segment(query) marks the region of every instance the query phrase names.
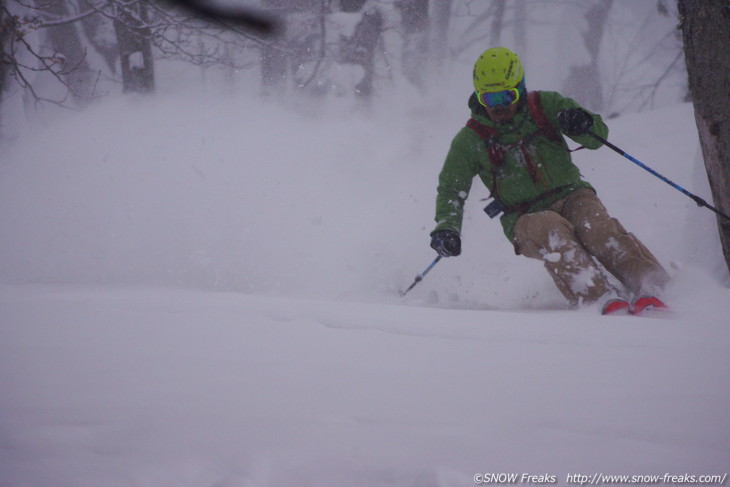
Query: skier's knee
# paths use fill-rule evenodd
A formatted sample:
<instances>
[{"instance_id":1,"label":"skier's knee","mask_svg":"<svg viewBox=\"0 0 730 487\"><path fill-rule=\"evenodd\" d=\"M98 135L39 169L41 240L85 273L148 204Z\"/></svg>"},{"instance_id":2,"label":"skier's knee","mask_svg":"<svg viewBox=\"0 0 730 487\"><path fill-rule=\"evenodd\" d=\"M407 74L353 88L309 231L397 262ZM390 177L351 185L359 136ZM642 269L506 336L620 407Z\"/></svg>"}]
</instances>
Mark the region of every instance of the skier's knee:
<instances>
[{"instance_id":1,"label":"skier's knee","mask_svg":"<svg viewBox=\"0 0 730 487\"><path fill-rule=\"evenodd\" d=\"M572 224L553 210L522 215L517 221L515 228L515 237L514 241L516 252L527 256L544 260L546 255L559 251L575 240Z\"/></svg>"}]
</instances>

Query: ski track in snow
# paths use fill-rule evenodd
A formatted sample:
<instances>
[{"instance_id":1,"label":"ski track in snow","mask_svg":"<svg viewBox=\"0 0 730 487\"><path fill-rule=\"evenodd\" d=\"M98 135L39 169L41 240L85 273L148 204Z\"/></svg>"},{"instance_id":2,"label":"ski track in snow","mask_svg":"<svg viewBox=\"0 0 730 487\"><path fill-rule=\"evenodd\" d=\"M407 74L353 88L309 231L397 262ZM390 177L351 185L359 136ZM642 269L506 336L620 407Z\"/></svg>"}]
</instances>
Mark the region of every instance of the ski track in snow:
<instances>
[{"instance_id":1,"label":"ski track in snow","mask_svg":"<svg viewBox=\"0 0 730 487\"><path fill-rule=\"evenodd\" d=\"M727 418L728 332L724 322L700 311L692 320L677 318L600 317L586 311L531 312L463 310L200 292L193 290L16 285L2 287L2 308L7 319L0 342L3 389L17 392L2 402L5 469L15 479L56 480L55 485L279 485L293 475L303 486L348 481L357 485L464 485L474 470L543 471L561 476L574 471L715 471L724 466L730 446L722 424Z\"/></svg>"}]
</instances>

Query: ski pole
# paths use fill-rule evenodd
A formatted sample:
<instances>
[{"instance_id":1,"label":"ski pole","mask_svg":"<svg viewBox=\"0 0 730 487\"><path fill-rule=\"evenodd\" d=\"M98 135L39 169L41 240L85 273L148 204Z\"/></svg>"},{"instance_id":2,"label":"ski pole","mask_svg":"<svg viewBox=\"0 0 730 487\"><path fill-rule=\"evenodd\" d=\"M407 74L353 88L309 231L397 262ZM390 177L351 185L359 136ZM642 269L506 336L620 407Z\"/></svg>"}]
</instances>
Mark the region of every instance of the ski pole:
<instances>
[{"instance_id":1,"label":"ski pole","mask_svg":"<svg viewBox=\"0 0 730 487\"><path fill-rule=\"evenodd\" d=\"M618 153L648 172L657 177L674 188L691 198L698 206L707 208L719 215L730 221L730 216L722 212L708 203L703 199L680 186L622 150L605 139L590 131L589 130L588 134L605 145Z\"/></svg>"},{"instance_id":2,"label":"ski pole","mask_svg":"<svg viewBox=\"0 0 730 487\"><path fill-rule=\"evenodd\" d=\"M438 255L434 260L421 274L417 275L413 283L404 291L400 291L401 298L403 297L422 280L429 271L441 260L442 256Z\"/></svg>"}]
</instances>

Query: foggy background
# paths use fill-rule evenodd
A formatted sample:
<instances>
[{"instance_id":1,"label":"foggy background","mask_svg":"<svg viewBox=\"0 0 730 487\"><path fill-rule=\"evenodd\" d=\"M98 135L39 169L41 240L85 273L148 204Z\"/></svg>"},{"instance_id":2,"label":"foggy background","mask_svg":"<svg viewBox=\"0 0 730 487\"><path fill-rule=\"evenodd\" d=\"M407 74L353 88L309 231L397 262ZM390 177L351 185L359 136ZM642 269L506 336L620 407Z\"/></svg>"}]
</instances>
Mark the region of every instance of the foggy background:
<instances>
[{"instance_id":1,"label":"foggy background","mask_svg":"<svg viewBox=\"0 0 730 487\"><path fill-rule=\"evenodd\" d=\"M296 107L308 100L307 112L336 100L375 107L409 91L430 105L436 100L466 96L471 89L470 72L474 60L484 49L501 44L517 52L526 67L528 88L560 91L594 110L610 116L652 109L686 99L687 86L675 3L667 0L552 1L420 0L301 0L222 1L214 3L226 12L244 9L275 20L277 29L267 35L226 20L203 20L172 2L131 2L87 0L19 2L8 0L1 11L7 27L1 40L9 68L2 71L2 135L6 140L26 131L28 121L49 120L59 105L71 108L87 107L124 92L164 95L182 89L234 98L267 96L267 102ZM416 104L408 98L406 106Z\"/></svg>"}]
</instances>

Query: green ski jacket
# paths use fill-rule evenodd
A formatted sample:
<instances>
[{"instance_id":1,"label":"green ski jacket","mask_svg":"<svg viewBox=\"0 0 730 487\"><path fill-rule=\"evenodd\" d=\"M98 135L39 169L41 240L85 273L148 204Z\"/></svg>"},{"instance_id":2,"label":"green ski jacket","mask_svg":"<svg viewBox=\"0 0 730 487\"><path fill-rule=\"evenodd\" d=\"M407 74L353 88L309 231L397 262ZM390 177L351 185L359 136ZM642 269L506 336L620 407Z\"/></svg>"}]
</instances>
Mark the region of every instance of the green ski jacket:
<instances>
[{"instance_id":1,"label":"green ski jacket","mask_svg":"<svg viewBox=\"0 0 730 487\"><path fill-rule=\"evenodd\" d=\"M500 219L505 234L511 242L514 237L514 227L517 219L523 214L544 210L577 189L593 187L587 182L582 180L579 170L573 163L566 143L560 131L557 118L560 111L569 108L582 108L574 101L555 92L541 91L539 95L542 110L560 140L551 140L540 132L529 111L526 101L522 101L515 115L509 122L500 124L492 122L473 94L469 100L472 118L494 130L503 155L501 164L494 168L488 156L485 140L469 127L462 128L454 137L440 174L436 202L436 230L448 229L461 233L464 205L469 193L474 177L478 176L493 195L500 200L507 209ZM568 136L580 145L590 149L598 149L602 144L588 135ZM592 114L594 119L592 130L605 139L608 134L608 129L599 115Z\"/></svg>"}]
</instances>

